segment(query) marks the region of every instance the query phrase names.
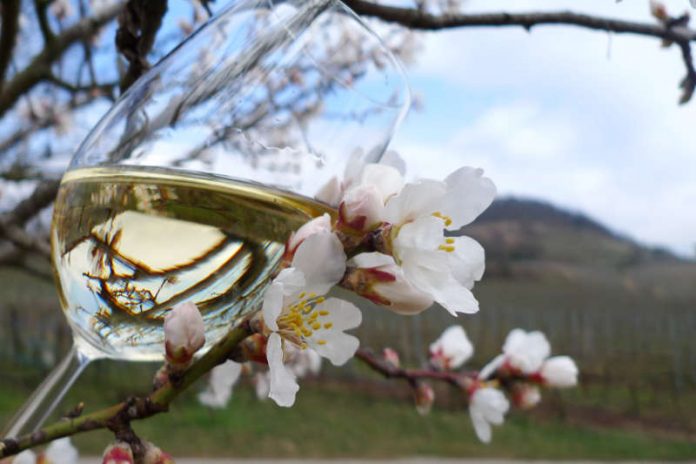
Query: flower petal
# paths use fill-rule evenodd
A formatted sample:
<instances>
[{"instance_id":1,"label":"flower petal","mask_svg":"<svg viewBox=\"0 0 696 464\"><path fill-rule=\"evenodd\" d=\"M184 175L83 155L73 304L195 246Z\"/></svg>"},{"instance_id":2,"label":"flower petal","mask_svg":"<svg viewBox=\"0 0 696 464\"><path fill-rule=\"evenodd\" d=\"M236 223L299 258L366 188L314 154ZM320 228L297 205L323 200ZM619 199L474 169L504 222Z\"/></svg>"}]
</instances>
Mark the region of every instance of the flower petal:
<instances>
[{"instance_id":1,"label":"flower petal","mask_svg":"<svg viewBox=\"0 0 696 464\"><path fill-rule=\"evenodd\" d=\"M475 240L469 237L463 236L458 237L453 237L454 252L448 253L452 272L455 279L465 286L470 289L473 287L474 283L482 278L485 268L485 252L482 246Z\"/></svg>"},{"instance_id":2,"label":"flower petal","mask_svg":"<svg viewBox=\"0 0 696 464\"><path fill-rule=\"evenodd\" d=\"M315 194L315 199L334 207L338 206L341 199L342 192L341 183L335 175L330 180L325 183Z\"/></svg>"},{"instance_id":3,"label":"flower petal","mask_svg":"<svg viewBox=\"0 0 696 464\"><path fill-rule=\"evenodd\" d=\"M286 367L283 362L282 338L276 333L272 333L268 338L267 351L267 358L269 367L270 379L270 386L269 397L275 401L279 406L288 407L294 405L296 394L299 389L295 376Z\"/></svg>"},{"instance_id":4,"label":"flower petal","mask_svg":"<svg viewBox=\"0 0 696 464\"><path fill-rule=\"evenodd\" d=\"M333 330L341 331L356 328L362 323L362 313L355 305L347 301L337 298L330 298L315 307L320 311L327 311L328 315L321 317L321 323L331 323Z\"/></svg>"},{"instance_id":5,"label":"flower petal","mask_svg":"<svg viewBox=\"0 0 696 464\"><path fill-rule=\"evenodd\" d=\"M385 254L377 252L368 252L364 253L361 253L353 257L348 263L351 266L362 268L374 268L384 266L396 265L395 264L394 258Z\"/></svg>"},{"instance_id":6,"label":"flower petal","mask_svg":"<svg viewBox=\"0 0 696 464\"><path fill-rule=\"evenodd\" d=\"M320 355L328 359L334 366L340 366L344 364L353 357L359 346L359 338L336 330L322 333L322 339L325 343L321 344L317 343L317 340L311 339L308 343L311 349L314 349Z\"/></svg>"},{"instance_id":7,"label":"flower petal","mask_svg":"<svg viewBox=\"0 0 696 464\"><path fill-rule=\"evenodd\" d=\"M480 441L487 444L491 442L492 436L492 429L490 424L485 419L482 415L480 411L476 410L472 407L470 410L470 417L476 434Z\"/></svg>"},{"instance_id":8,"label":"flower petal","mask_svg":"<svg viewBox=\"0 0 696 464\"><path fill-rule=\"evenodd\" d=\"M439 246L443 243L443 235L444 229L442 220L429 215L406 224L399 228L398 233L393 241L396 257L401 257L400 251L406 248L417 248L423 250L437 250Z\"/></svg>"},{"instance_id":9,"label":"flower petal","mask_svg":"<svg viewBox=\"0 0 696 464\"><path fill-rule=\"evenodd\" d=\"M262 314L264 322L269 329L276 332L278 329L277 320L281 313L283 308L283 284L273 282L265 291L262 307Z\"/></svg>"},{"instance_id":10,"label":"flower petal","mask_svg":"<svg viewBox=\"0 0 696 464\"><path fill-rule=\"evenodd\" d=\"M445 180L447 187L447 192L442 201L442 212L452 218L452 223L448 228L452 230L457 229L474 221L493 201L496 195L496 188L491 180L483 176L483 170L469 167L463 167L450 174Z\"/></svg>"},{"instance_id":11,"label":"flower petal","mask_svg":"<svg viewBox=\"0 0 696 464\"><path fill-rule=\"evenodd\" d=\"M431 180L422 180L416 183L410 183L406 184L399 194L389 199L386 205L384 215L386 221L395 224L404 224L413 220L419 217L428 216L439 210L446 191L446 185L442 182Z\"/></svg>"},{"instance_id":12,"label":"flower petal","mask_svg":"<svg viewBox=\"0 0 696 464\"><path fill-rule=\"evenodd\" d=\"M379 164L367 164L363 170L361 178L361 185L368 185L373 186L381 193L381 199L383 203L389 198L399 193L402 189L404 185L404 180L402 176L396 168L387 165Z\"/></svg>"},{"instance_id":13,"label":"flower petal","mask_svg":"<svg viewBox=\"0 0 696 464\"><path fill-rule=\"evenodd\" d=\"M304 290L309 293L325 294L332 287L340 281L345 272L346 258L342 244L334 233L319 233L309 237L298 247L291 265L303 272L306 281Z\"/></svg>"}]
</instances>

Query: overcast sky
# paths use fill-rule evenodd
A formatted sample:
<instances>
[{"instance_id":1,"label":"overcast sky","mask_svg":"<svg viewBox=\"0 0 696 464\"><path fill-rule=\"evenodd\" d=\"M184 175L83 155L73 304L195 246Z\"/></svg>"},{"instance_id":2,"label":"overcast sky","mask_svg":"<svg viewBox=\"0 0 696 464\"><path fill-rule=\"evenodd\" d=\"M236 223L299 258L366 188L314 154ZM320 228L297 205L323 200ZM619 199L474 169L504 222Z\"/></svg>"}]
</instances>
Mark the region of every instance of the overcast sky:
<instances>
[{"instance_id":1,"label":"overcast sky","mask_svg":"<svg viewBox=\"0 0 696 464\"><path fill-rule=\"evenodd\" d=\"M532 30L493 28L468 29L426 34L417 64L409 69L412 88L425 105L421 112L411 113L392 145L408 160L411 174L438 178L461 165L481 166L495 182L501 193L541 198L588 214L612 228L645 243L664 246L691 256L696 242L696 101L684 106L678 106L678 83L685 73L678 48L661 49L657 40L625 35L613 35L564 26L540 26ZM646 0L528 1L471 0L463 7L468 11L566 9L651 22ZM669 12L680 13L690 8L687 0L666 1Z\"/></svg>"}]
</instances>

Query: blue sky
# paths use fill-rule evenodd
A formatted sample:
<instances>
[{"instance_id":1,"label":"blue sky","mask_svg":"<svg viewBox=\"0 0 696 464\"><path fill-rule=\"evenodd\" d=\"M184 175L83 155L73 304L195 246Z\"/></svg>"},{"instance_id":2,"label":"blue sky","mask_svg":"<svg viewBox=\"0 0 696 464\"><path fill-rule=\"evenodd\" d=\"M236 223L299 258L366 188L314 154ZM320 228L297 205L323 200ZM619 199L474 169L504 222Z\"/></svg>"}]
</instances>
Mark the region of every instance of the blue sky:
<instances>
[{"instance_id":1,"label":"blue sky","mask_svg":"<svg viewBox=\"0 0 696 464\"><path fill-rule=\"evenodd\" d=\"M678 83L685 73L678 48L661 49L657 40L557 26L543 26L532 30L493 28L470 29L424 34L417 63L409 68L411 86L423 104L422 111L411 113L391 145L408 160L411 175L440 177L463 164L483 167L502 193L541 198L588 214L616 230L647 244L666 246L685 255L693 255L696 238L696 215L693 204L696 199L696 101L679 107ZM518 1L472 0L463 4L466 11L567 9L651 22L647 1L630 0L617 3L605 0L563 1ZM670 12L679 13L691 8L687 0L665 2Z\"/></svg>"}]
</instances>

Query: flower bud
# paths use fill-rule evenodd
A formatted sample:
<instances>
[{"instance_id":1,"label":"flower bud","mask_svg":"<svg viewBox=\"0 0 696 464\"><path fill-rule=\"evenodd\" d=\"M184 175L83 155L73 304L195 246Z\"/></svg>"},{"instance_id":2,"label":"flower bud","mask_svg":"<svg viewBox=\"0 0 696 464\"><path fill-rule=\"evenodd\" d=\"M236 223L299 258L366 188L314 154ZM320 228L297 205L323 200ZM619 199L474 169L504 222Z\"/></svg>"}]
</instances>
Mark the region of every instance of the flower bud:
<instances>
[{"instance_id":1,"label":"flower bud","mask_svg":"<svg viewBox=\"0 0 696 464\"><path fill-rule=\"evenodd\" d=\"M344 196L339 208L339 227L351 229L355 231L369 231L381 223L381 218L384 205L381 192L373 185L360 185L349 190Z\"/></svg>"},{"instance_id":2,"label":"flower bud","mask_svg":"<svg viewBox=\"0 0 696 464\"><path fill-rule=\"evenodd\" d=\"M578 382L578 369L573 359L567 356L557 356L547 359L543 364L540 371L540 375L544 384L550 387L563 388L576 386Z\"/></svg>"},{"instance_id":3,"label":"flower bud","mask_svg":"<svg viewBox=\"0 0 696 464\"><path fill-rule=\"evenodd\" d=\"M527 383L518 383L520 382L514 384L511 390L511 398L513 403L517 408L525 410L530 409L537 405L541 399L541 395L539 386Z\"/></svg>"},{"instance_id":4,"label":"flower bud","mask_svg":"<svg viewBox=\"0 0 696 464\"><path fill-rule=\"evenodd\" d=\"M331 218L327 212L324 215L314 218L303 225L296 231L292 234L288 240L286 248L286 258L291 259L297 249L306 239L312 235L320 233L331 232L332 230Z\"/></svg>"},{"instance_id":5,"label":"flower bud","mask_svg":"<svg viewBox=\"0 0 696 464\"><path fill-rule=\"evenodd\" d=\"M414 390L414 397L416 409L419 414L423 416L427 415L431 410L435 399L435 395L434 391L430 385L424 383L420 383Z\"/></svg>"},{"instance_id":6,"label":"flower bud","mask_svg":"<svg viewBox=\"0 0 696 464\"><path fill-rule=\"evenodd\" d=\"M383 356L385 361L398 369L400 366L400 359L399 355L397 351L388 347L383 349Z\"/></svg>"},{"instance_id":7,"label":"flower bud","mask_svg":"<svg viewBox=\"0 0 696 464\"><path fill-rule=\"evenodd\" d=\"M177 305L166 315L164 323L166 358L171 368L175 371L183 369L189 365L194 355L205 344L205 331L203 319L196 305L191 302L185 302Z\"/></svg>"},{"instance_id":8,"label":"flower bud","mask_svg":"<svg viewBox=\"0 0 696 464\"><path fill-rule=\"evenodd\" d=\"M395 262L393 257L379 253L361 253L349 261L350 268L346 276L341 283L345 287L370 300L376 304L380 305L398 314L407 315L417 314L430 307L433 301L429 296L413 287L404 276L402 270Z\"/></svg>"},{"instance_id":9,"label":"flower bud","mask_svg":"<svg viewBox=\"0 0 696 464\"><path fill-rule=\"evenodd\" d=\"M437 340L431 344L429 348L431 365L440 370L458 369L473 355L474 349L463 328L458 325L447 328Z\"/></svg>"},{"instance_id":10,"label":"flower bud","mask_svg":"<svg viewBox=\"0 0 696 464\"><path fill-rule=\"evenodd\" d=\"M145 442L145 454L143 460L143 464L174 464L174 460L169 454L164 452L160 448L149 442Z\"/></svg>"},{"instance_id":11,"label":"flower bud","mask_svg":"<svg viewBox=\"0 0 696 464\"><path fill-rule=\"evenodd\" d=\"M132 451L129 445L123 442L116 442L116 443L109 445L106 449L103 455L102 464L134 464L134 459Z\"/></svg>"}]
</instances>

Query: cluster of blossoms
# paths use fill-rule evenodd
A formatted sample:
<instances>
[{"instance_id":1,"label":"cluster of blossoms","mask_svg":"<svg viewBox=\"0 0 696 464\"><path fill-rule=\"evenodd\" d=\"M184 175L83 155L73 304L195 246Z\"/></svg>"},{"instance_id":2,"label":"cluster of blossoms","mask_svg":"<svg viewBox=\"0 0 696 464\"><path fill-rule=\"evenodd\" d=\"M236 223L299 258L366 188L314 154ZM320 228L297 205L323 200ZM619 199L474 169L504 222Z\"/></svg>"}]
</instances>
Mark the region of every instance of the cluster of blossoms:
<instances>
[{"instance_id":1,"label":"cluster of blossoms","mask_svg":"<svg viewBox=\"0 0 696 464\"><path fill-rule=\"evenodd\" d=\"M459 233L460 229L470 223L491 204L495 196L495 186L479 169L461 168L450 174L444 181L424 180L408 183L403 178L403 162L393 156L387 164L364 164L355 159L350 162L342 179L334 178L319 191L316 198L336 208L336 217L325 214L306 223L288 239L282 267L265 291L261 310L248 322L255 333L244 341L234 359L245 364L228 361L212 370L208 386L199 394L199 401L211 407L224 407L230 399L232 388L243 372L252 373L248 361L265 367L253 375L257 396L273 399L279 406L293 406L299 387L297 379L319 371L322 357L337 366L345 364L358 351L359 339L345 332L360 326L362 314L353 303L327 295L332 288L340 286L398 314L412 315L438 304L454 315L478 312L478 303L470 289L483 275L485 263L484 250L476 241ZM477 375L464 376L461 384L469 398L471 419L481 441L491 441L491 424L501 424L510 402L502 391L507 391L516 406L531 407L540 399L539 386L563 387L576 384L577 368L569 357L549 358L550 347L542 333L516 330L510 334L501 354ZM165 322L167 363L159 375L170 375L186 368L197 350L204 345L203 322L195 305L188 303L175 307ZM447 330L431 347L429 370L444 372L457 370L473 355L473 347L462 328L455 326ZM426 413L434 402L435 392L426 382L413 381L414 393L419 412ZM398 353L386 349L383 361L399 369Z\"/></svg>"},{"instance_id":2,"label":"cluster of blossoms","mask_svg":"<svg viewBox=\"0 0 696 464\"><path fill-rule=\"evenodd\" d=\"M501 425L510 407L510 399L514 406L520 409L529 409L537 405L541 399L540 387L565 388L577 385L578 369L571 357L563 356L550 357L551 351L550 345L545 335L539 331L527 332L521 329L514 329L508 335L503 346L502 353L496 357L479 372L467 377L462 383L468 395L470 417L476 433L480 440L487 443L492 439L492 425ZM443 371L457 371L473 356L474 349L462 326L453 326L444 331L440 338L430 346L430 365L433 369ZM509 401L504 392L508 392Z\"/></svg>"}]
</instances>

